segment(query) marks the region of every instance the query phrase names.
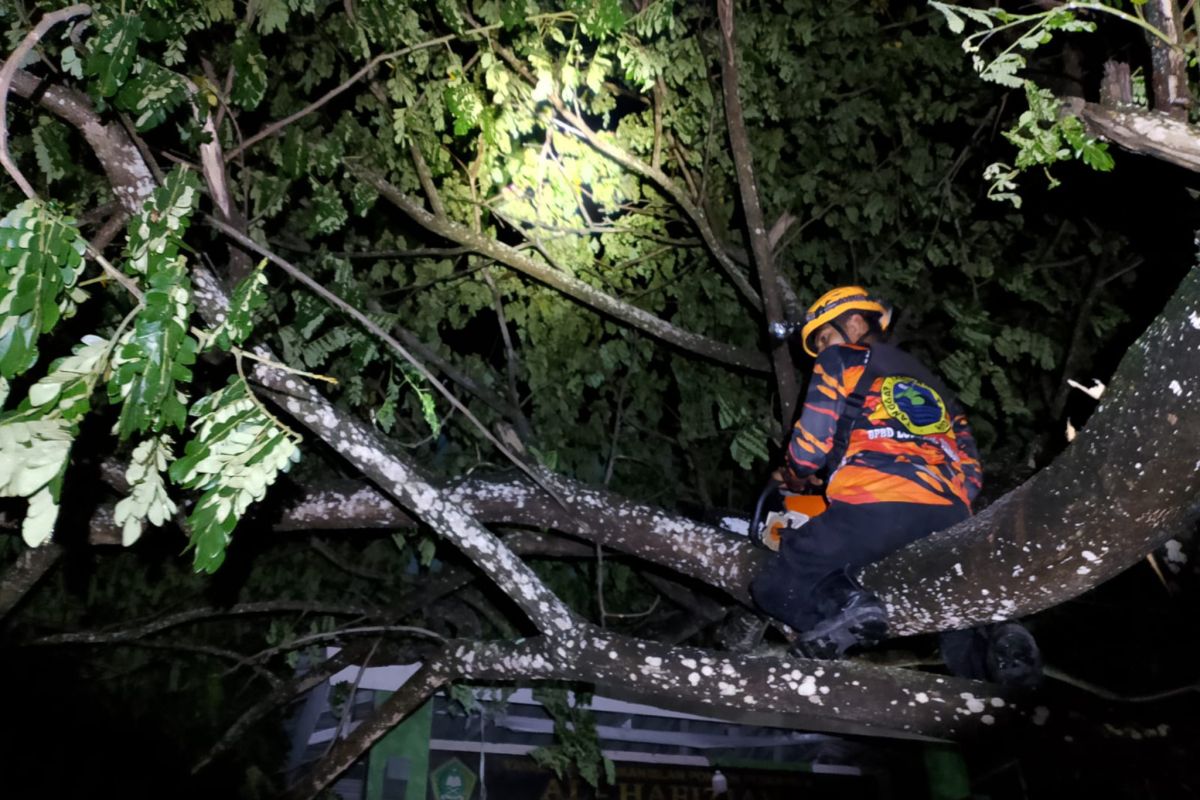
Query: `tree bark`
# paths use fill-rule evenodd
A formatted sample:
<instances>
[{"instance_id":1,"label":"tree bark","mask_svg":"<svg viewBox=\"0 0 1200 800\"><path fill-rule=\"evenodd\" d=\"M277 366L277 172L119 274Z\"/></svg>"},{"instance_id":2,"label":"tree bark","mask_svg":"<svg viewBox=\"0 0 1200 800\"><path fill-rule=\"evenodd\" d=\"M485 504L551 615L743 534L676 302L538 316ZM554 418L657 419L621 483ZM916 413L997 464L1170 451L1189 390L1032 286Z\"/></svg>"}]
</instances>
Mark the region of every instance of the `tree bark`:
<instances>
[{"instance_id":1,"label":"tree bark","mask_svg":"<svg viewBox=\"0 0 1200 800\"><path fill-rule=\"evenodd\" d=\"M1056 461L971 520L922 540L865 570L862 579L888 601L895 634L958 628L1031 614L1076 596L1122 572L1171 537L1190 530L1200 509L1200 426L1193 423L1200 415L1200 268L1192 268L1157 319L1128 350L1108 386L1103 401L1078 437Z\"/></svg>"},{"instance_id":2,"label":"tree bark","mask_svg":"<svg viewBox=\"0 0 1200 800\"><path fill-rule=\"evenodd\" d=\"M792 426L798 394L793 363L786 342L777 342L769 332L783 322L783 307L779 292L772 248L759 200L757 185L753 170L753 158L739 94L732 0L717 0L723 44L721 64L725 117L748 236L756 265L763 299L767 326L765 339L769 344L778 392L781 434L786 441Z\"/></svg>"},{"instance_id":3,"label":"tree bark","mask_svg":"<svg viewBox=\"0 0 1200 800\"><path fill-rule=\"evenodd\" d=\"M63 553L63 548L51 542L37 548L24 549L19 553L15 562L8 567L0 578L0 621L6 617L58 561Z\"/></svg>"},{"instance_id":4,"label":"tree bark","mask_svg":"<svg viewBox=\"0 0 1200 800\"><path fill-rule=\"evenodd\" d=\"M1151 49L1152 75L1152 87L1155 109L1164 113L1176 120L1186 122L1191 101L1188 84L1186 55L1180 46L1182 26L1176 0L1150 0L1144 6L1147 22L1161 31L1174 42L1173 46L1156 36L1147 33L1146 38Z\"/></svg>"},{"instance_id":5,"label":"tree bark","mask_svg":"<svg viewBox=\"0 0 1200 800\"><path fill-rule=\"evenodd\" d=\"M1092 103L1086 103L1076 98L1065 98L1064 106L1083 119L1090 133L1110 141L1131 152L1152 157L1194 171L1200 171L1200 132L1193 126L1160 112L1137 109L1115 109Z\"/></svg>"}]
</instances>

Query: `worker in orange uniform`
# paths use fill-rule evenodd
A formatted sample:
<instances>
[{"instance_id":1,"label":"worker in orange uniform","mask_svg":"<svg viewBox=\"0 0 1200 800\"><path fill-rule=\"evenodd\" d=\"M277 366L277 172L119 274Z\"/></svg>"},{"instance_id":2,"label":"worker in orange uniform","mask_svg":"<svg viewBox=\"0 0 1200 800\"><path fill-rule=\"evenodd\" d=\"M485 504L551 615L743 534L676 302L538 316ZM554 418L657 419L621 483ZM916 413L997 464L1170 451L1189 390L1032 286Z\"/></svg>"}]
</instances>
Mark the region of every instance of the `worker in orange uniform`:
<instances>
[{"instance_id":1,"label":"worker in orange uniform","mask_svg":"<svg viewBox=\"0 0 1200 800\"><path fill-rule=\"evenodd\" d=\"M752 581L751 593L762 610L800 632L796 650L811 658L838 658L854 645L873 645L887 635L887 613L882 601L858 583L853 573L920 538L968 518L982 479L981 465L965 414L944 384L914 357L883 341L891 320L890 308L860 287L846 286L827 292L809 309L801 332L805 351L816 358L804 408L795 425L780 478L790 489L823 484L818 474L827 474L827 511L782 536L777 558ZM1022 626L996 643L985 633L984 648L972 647L961 658L978 660L977 653L1017 664L994 663L986 676L1008 683L1021 683L1036 657L1036 645ZM1021 672L1015 679L1003 670Z\"/></svg>"}]
</instances>

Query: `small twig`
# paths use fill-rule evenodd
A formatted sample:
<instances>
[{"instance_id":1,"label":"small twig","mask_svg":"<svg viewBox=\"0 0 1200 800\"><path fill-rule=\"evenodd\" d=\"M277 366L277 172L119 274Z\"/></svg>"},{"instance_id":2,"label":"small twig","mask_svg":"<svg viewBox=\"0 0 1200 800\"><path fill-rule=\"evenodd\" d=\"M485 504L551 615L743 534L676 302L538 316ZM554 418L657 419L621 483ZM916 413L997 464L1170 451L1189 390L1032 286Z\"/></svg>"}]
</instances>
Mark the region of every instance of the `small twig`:
<instances>
[{"instance_id":1,"label":"small twig","mask_svg":"<svg viewBox=\"0 0 1200 800\"><path fill-rule=\"evenodd\" d=\"M287 373L336 385L340 382L335 377L299 370L243 349L235 347L232 351L237 357L248 358L268 367L280 370Z\"/></svg>"},{"instance_id":2,"label":"small twig","mask_svg":"<svg viewBox=\"0 0 1200 800\"><path fill-rule=\"evenodd\" d=\"M245 656L241 653L209 645L205 645L175 642L165 642L132 640L120 643L123 646L141 648L184 652L205 655L240 664L244 662ZM277 689L284 683L281 679L268 669L256 664L249 664L252 671L267 681L273 689Z\"/></svg>"},{"instance_id":3,"label":"small twig","mask_svg":"<svg viewBox=\"0 0 1200 800\"><path fill-rule=\"evenodd\" d=\"M245 351L235 350L233 354L237 373L246 389L247 396L260 412L277 428L283 431L297 443L301 442L301 436L280 420L268 409L253 390L245 373L242 360Z\"/></svg>"},{"instance_id":4,"label":"small twig","mask_svg":"<svg viewBox=\"0 0 1200 800\"><path fill-rule=\"evenodd\" d=\"M626 371L623 375L618 389L609 457L605 472L603 483L604 487L608 488L614 472L614 468L618 453L618 445L621 432L624 398L630 373Z\"/></svg>"},{"instance_id":5,"label":"small twig","mask_svg":"<svg viewBox=\"0 0 1200 800\"><path fill-rule=\"evenodd\" d=\"M408 250L362 251L355 252L343 251L336 251L330 252L330 256L349 259L393 259L450 257L474 252L470 248L462 247L454 247L452 248L420 248Z\"/></svg>"},{"instance_id":6,"label":"small twig","mask_svg":"<svg viewBox=\"0 0 1200 800\"><path fill-rule=\"evenodd\" d=\"M608 618L615 619L633 619L642 618L648 616L654 612L660 604L661 600L661 595L656 595L651 605L646 611L629 613L611 613L607 614Z\"/></svg>"},{"instance_id":7,"label":"small twig","mask_svg":"<svg viewBox=\"0 0 1200 800\"><path fill-rule=\"evenodd\" d=\"M134 621L133 626L113 630L69 632L45 636L26 643L32 646L46 646L84 644L108 644L140 639L171 628L195 622L202 622L247 614L274 613L308 613L359 617L376 612L372 610L358 607L332 606L308 602L278 601L267 601L254 603L245 603L222 609L208 607L188 610L163 616Z\"/></svg>"},{"instance_id":8,"label":"small twig","mask_svg":"<svg viewBox=\"0 0 1200 800\"><path fill-rule=\"evenodd\" d=\"M604 578L604 561L602 545L598 539L594 544L594 549L596 557L596 582L597 600L599 619L599 624L601 628L606 628L608 614L606 610L603 584Z\"/></svg>"},{"instance_id":9,"label":"small twig","mask_svg":"<svg viewBox=\"0 0 1200 800\"><path fill-rule=\"evenodd\" d=\"M1047 665L1043 670L1044 674L1048 677L1082 690L1106 700L1124 703L1145 703L1156 702L1192 692L1200 692L1200 683L1188 685L1176 688L1153 693L1138 695L1123 695L1106 688L1075 677L1056 668Z\"/></svg>"},{"instance_id":10,"label":"small twig","mask_svg":"<svg viewBox=\"0 0 1200 800\"><path fill-rule=\"evenodd\" d=\"M665 86L661 75L656 81L653 87L653 111L654 133L653 148L651 162L651 168L658 169L661 165L662 140L663 132L663 106L665 102Z\"/></svg>"},{"instance_id":11,"label":"small twig","mask_svg":"<svg viewBox=\"0 0 1200 800\"><path fill-rule=\"evenodd\" d=\"M376 625L370 626L351 627L332 631L312 634L300 637L284 644L269 648L242 660L246 664L263 661L279 653L300 648L309 644L338 638L342 636L372 633L405 633L431 639L443 644L446 640L440 635L427 629L415 626L393 625Z\"/></svg>"},{"instance_id":12,"label":"small twig","mask_svg":"<svg viewBox=\"0 0 1200 800\"><path fill-rule=\"evenodd\" d=\"M28 199L37 199L37 194L11 157L8 146L7 99L13 77L28 53L55 25L78 16L90 15L92 11L91 6L84 4L77 4L44 15L35 27L26 35L0 68L0 162Z\"/></svg>"},{"instance_id":13,"label":"small twig","mask_svg":"<svg viewBox=\"0 0 1200 800\"><path fill-rule=\"evenodd\" d=\"M355 698L363 677L376 651L381 640L376 639L363 662L359 667L344 708L329 744L322 757L327 756L342 734L343 729L348 731L352 717Z\"/></svg>"},{"instance_id":14,"label":"small twig","mask_svg":"<svg viewBox=\"0 0 1200 800\"><path fill-rule=\"evenodd\" d=\"M335 566L349 574L375 581L384 582L389 582L393 580L390 576L361 568L347 562L343 559L327 545L314 536L310 541L311 546L321 555L331 562Z\"/></svg>"},{"instance_id":15,"label":"small twig","mask_svg":"<svg viewBox=\"0 0 1200 800\"><path fill-rule=\"evenodd\" d=\"M243 713L200 760L193 765L191 771L194 775L227 750L256 722L286 701L312 689L351 663L354 657L352 648L345 648L307 673L276 689L267 697Z\"/></svg>"},{"instance_id":16,"label":"small twig","mask_svg":"<svg viewBox=\"0 0 1200 800\"><path fill-rule=\"evenodd\" d=\"M98 264L107 275L121 285L135 297L139 304L144 301L144 294L133 279L123 273L114 266L92 245L88 244L85 252Z\"/></svg>"},{"instance_id":17,"label":"small twig","mask_svg":"<svg viewBox=\"0 0 1200 800\"><path fill-rule=\"evenodd\" d=\"M415 137L410 137L410 151L418 175L419 181L425 193L431 209L435 216L441 218L446 218L446 211L433 180L432 174L416 141Z\"/></svg>"}]
</instances>

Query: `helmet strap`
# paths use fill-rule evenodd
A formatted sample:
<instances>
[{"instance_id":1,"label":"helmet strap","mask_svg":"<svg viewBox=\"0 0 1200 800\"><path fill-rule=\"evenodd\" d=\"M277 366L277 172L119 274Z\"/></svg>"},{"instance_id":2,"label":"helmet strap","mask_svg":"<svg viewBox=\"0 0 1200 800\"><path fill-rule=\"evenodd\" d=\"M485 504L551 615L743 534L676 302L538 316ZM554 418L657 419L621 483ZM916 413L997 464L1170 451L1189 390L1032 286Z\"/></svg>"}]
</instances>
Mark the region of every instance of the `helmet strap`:
<instances>
[{"instance_id":1,"label":"helmet strap","mask_svg":"<svg viewBox=\"0 0 1200 800\"><path fill-rule=\"evenodd\" d=\"M849 337L841 323L836 319L831 321L828 323L840 336L845 344L854 344Z\"/></svg>"}]
</instances>

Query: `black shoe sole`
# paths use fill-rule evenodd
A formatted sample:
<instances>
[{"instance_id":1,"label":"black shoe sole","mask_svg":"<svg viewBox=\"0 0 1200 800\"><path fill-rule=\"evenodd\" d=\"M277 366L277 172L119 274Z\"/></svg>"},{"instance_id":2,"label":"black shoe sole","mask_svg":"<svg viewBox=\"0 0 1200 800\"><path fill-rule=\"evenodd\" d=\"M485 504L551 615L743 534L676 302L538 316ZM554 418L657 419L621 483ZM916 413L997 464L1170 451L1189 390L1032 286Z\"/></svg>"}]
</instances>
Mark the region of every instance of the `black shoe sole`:
<instances>
[{"instance_id":1,"label":"black shoe sole","mask_svg":"<svg viewBox=\"0 0 1200 800\"><path fill-rule=\"evenodd\" d=\"M854 609L822 622L799 637L796 644L800 655L815 659L828 660L840 658L853 646L873 646L886 639L888 630L886 613L882 607L872 605Z\"/></svg>"}]
</instances>

